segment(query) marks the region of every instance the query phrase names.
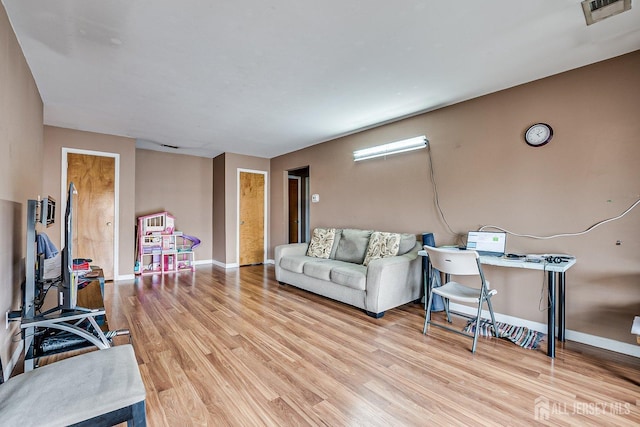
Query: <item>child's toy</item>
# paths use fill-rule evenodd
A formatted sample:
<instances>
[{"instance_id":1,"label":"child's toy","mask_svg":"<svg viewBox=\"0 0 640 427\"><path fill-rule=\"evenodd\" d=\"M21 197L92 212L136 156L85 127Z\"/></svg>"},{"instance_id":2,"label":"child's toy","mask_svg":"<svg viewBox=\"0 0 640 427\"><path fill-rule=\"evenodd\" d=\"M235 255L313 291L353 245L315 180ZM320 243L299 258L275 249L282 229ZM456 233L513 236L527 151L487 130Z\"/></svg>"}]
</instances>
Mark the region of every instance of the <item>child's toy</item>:
<instances>
[{"instance_id":1,"label":"child's toy","mask_svg":"<svg viewBox=\"0 0 640 427\"><path fill-rule=\"evenodd\" d=\"M138 217L138 256L134 273L139 274L147 274L171 272L187 269L193 271L195 270L193 249L200 244L200 240L192 236L187 236L175 230L175 218L167 211Z\"/></svg>"}]
</instances>

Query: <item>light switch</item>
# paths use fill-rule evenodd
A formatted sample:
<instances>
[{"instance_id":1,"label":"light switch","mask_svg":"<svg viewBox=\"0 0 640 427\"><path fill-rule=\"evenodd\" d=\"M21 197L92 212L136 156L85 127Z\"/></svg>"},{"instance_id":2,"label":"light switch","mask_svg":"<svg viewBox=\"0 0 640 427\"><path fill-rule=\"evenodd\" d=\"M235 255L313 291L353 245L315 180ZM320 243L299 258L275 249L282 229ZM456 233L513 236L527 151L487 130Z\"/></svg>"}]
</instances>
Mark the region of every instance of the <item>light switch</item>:
<instances>
[{"instance_id":1,"label":"light switch","mask_svg":"<svg viewBox=\"0 0 640 427\"><path fill-rule=\"evenodd\" d=\"M320 198L319 194L313 194L311 198L311 201L314 203L318 203L320 199Z\"/></svg>"}]
</instances>

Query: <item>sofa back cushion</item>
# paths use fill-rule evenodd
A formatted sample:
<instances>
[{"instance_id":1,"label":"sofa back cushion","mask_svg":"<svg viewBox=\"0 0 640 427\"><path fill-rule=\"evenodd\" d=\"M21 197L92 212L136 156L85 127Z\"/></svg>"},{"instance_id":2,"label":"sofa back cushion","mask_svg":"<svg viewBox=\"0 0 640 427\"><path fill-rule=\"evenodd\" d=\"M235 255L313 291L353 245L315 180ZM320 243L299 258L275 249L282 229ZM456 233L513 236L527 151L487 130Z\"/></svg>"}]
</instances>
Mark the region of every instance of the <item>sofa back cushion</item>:
<instances>
[{"instance_id":1,"label":"sofa back cushion","mask_svg":"<svg viewBox=\"0 0 640 427\"><path fill-rule=\"evenodd\" d=\"M310 243L307 252L307 256L328 259L331 253L334 242L336 231L334 228L314 228Z\"/></svg>"},{"instance_id":2,"label":"sofa back cushion","mask_svg":"<svg viewBox=\"0 0 640 427\"><path fill-rule=\"evenodd\" d=\"M372 260L376 259L389 257L397 255L400 247L401 235L397 233L379 232L377 231L372 233L369 242L365 258L363 262L363 266L367 266Z\"/></svg>"},{"instance_id":3,"label":"sofa back cushion","mask_svg":"<svg viewBox=\"0 0 640 427\"><path fill-rule=\"evenodd\" d=\"M336 251L335 258L337 260L358 264L362 264L364 260L368 246L369 240L372 233L372 230L343 229L341 235Z\"/></svg>"},{"instance_id":4,"label":"sofa back cushion","mask_svg":"<svg viewBox=\"0 0 640 427\"><path fill-rule=\"evenodd\" d=\"M340 239L341 239L342 233L342 229L336 228L334 241L329 258L332 259L336 259L336 254Z\"/></svg>"},{"instance_id":5,"label":"sofa back cushion","mask_svg":"<svg viewBox=\"0 0 640 427\"><path fill-rule=\"evenodd\" d=\"M401 236L399 248L397 255L403 255L411 251L415 246L417 239L415 234L403 233Z\"/></svg>"}]
</instances>

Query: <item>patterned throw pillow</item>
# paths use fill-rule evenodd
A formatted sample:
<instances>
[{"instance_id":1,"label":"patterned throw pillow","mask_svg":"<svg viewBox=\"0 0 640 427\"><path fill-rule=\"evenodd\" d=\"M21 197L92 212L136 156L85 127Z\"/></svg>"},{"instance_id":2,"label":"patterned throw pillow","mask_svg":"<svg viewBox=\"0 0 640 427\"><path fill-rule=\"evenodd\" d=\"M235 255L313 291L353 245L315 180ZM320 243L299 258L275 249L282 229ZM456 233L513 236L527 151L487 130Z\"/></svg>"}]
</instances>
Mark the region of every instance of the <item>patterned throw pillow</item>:
<instances>
[{"instance_id":1,"label":"patterned throw pillow","mask_svg":"<svg viewBox=\"0 0 640 427\"><path fill-rule=\"evenodd\" d=\"M374 232L371 236L364 261L362 265L366 266L374 259L384 258L394 256L398 254L401 237L400 233Z\"/></svg>"},{"instance_id":2,"label":"patterned throw pillow","mask_svg":"<svg viewBox=\"0 0 640 427\"><path fill-rule=\"evenodd\" d=\"M328 259L330 255L333 244L335 238L336 230L335 228L330 228L326 229L322 228L315 228L307 251L307 256Z\"/></svg>"}]
</instances>

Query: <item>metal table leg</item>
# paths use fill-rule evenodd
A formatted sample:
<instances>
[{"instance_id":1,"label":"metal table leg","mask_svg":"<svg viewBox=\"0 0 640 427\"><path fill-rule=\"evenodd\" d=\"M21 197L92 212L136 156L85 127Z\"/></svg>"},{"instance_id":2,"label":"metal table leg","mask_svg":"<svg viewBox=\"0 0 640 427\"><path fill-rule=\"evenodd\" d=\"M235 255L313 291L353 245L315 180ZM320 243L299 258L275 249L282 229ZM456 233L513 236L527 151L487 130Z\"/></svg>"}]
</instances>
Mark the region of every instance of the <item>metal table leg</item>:
<instances>
[{"instance_id":1,"label":"metal table leg","mask_svg":"<svg viewBox=\"0 0 640 427\"><path fill-rule=\"evenodd\" d=\"M565 341L565 291L566 293L565 284L565 272L559 272L558 275L558 339L561 343Z\"/></svg>"},{"instance_id":2,"label":"metal table leg","mask_svg":"<svg viewBox=\"0 0 640 427\"><path fill-rule=\"evenodd\" d=\"M555 280L555 273L550 271L548 274L548 298L549 302L548 313L548 338L547 336L548 345L547 356L554 358L555 356L555 313L556 295Z\"/></svg>"}]
</instances>

